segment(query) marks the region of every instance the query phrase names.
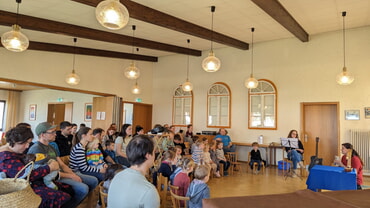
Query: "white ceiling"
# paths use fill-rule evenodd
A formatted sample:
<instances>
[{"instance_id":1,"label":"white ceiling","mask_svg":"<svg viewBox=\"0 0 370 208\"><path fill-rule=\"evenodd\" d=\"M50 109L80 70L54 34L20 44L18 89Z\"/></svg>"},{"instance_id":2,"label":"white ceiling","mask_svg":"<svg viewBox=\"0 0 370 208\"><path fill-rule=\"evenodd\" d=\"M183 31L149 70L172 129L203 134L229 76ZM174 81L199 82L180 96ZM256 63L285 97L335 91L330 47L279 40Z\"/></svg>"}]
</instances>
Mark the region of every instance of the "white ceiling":
<instances>
[{"instance_id":1,"label":"white ceiling","mask_svg":"<svg viewBox=\"0 0 370 208\"><path fill-rule=\"evenodd\" d=\"M216 9L214 16L214 30L218 32L249 43L251 39L250 27L255 27L254 40L258 42L295 37L250 0L132 0L138 3L182 19L206 28L211 28L211 15L210 6L215 5ZM280 0L280 2L305 30L309 35L313 35L342 29L342 22L341 11L347 11L346 24L347 29L370 25L370 0ZM112 31L102 27L95 18L95 8L69 0L23 0L20 6L20 13L23 14L77 25L110 32L132 36L132 31L130 26L117 31ZM210 41L199 38L140 21L131 18L128 25L137 25L135 33L136 37L169 44L187 47L186 39L191 39L190 47L199 50L208 50L210 46ZM24 28L23 32L33 41L45 42L66 45L73 45L72 37L28 30ZM76 46L131 53L133 47L110 43L79 38ZM16 0L0 0L0 10L16 13ZM169 52L140 48L139 54L159 57L174 54ZM11 27L0 26L0 34L9 31ZM225 47L225 45L214 43L215 48Z\"/></svg>"}]
</instances>

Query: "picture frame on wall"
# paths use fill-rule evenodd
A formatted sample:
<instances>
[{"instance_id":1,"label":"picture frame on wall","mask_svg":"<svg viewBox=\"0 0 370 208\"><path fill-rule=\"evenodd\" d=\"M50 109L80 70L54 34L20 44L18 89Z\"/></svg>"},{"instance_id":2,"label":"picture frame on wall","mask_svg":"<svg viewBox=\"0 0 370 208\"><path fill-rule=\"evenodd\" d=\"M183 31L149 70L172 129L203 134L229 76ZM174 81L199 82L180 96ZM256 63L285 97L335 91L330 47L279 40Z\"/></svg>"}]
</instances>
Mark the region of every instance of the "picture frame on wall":
<instances>
[{"instance_id":1,"label":"picture frame on wall","mask_svg":"<svg viewBox=\"0 0 370 208\"><path fill-rule=\"evenodd\" d=\"M360 120L360 110L345 110L345 120Z\"/></svg>"},{"instance_id":2,"label":"picture frame on wall","mask_svg":"<svg viewBox=\"0 0 370 208\"><path fill-rule=\"evenodd\" d=\"M84 121L88 121L88 122L92 120L92 112L93 104L91 103L85 103L84 117Z\"/></svg>"},{"instance_id":3,"label":"picture frame on wall","mask_svg":"<svg viewBox=\"0 0 370 208\"><path fill-rule=\"evenodd\" d=\"M29 120L31 121L35 121L36 119L37 105L35 104L30 104L29 109Z\"/></svg>"},{"instance_id":4,"label":"picture frame on wall","mask_svg":"<svg viewBox=\"0 0 370 208\"><path fill-rule=\"evenodd\" d=\"M364 109L365 115L365 119L370 119L370 107L365 107Z\"/></svg>"}]
</instances>

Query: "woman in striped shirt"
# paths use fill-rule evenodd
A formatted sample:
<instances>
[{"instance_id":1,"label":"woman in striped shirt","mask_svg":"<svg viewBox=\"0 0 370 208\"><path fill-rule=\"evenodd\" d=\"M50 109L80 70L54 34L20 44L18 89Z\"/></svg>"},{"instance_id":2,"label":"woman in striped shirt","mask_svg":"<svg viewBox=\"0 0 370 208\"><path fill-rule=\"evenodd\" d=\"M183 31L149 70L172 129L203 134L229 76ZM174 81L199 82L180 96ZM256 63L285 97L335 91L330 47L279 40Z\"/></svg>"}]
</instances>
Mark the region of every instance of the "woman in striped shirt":
<instances>
[{"instance_id":1,"label":"woman in striped shirt","mask_svg":"<svg viewBox=\"0 0 370 208\"><path fill-rule=\"evenodd\" d=\"M104 174L106 170L106 166L100 169L97 168L92 166L89 166L86 159L86 148L87 144L93 140L92 132L91 128L87 127L83 127L85 128L82 128L78 131L77 136L79 138L80 142L75 145L72 150L70 154L70 161L69 165L71 169L75 172L79 172L83 174L94 176L99 180L99 182L103 180L103 174Z\"/></svg>"}]
</instances>

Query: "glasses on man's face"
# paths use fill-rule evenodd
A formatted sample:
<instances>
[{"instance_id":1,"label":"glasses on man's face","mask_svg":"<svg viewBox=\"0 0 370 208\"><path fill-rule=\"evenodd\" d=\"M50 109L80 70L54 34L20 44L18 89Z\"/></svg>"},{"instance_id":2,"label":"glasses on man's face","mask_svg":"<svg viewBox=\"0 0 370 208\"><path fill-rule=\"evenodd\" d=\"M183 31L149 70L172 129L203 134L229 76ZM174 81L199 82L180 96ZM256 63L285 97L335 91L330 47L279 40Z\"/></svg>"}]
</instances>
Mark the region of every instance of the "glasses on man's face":
<instances>
[{"instance_id":1,"label":"glasses on man's face","mask_svg":"<svg viewBox=\"0 0 370 208\"><path fill-rule=\"evenodd\" d=\"M51 131L53 132L44 132L47 134L56 134L56 131Z\"/></svg>"}]
</instances>

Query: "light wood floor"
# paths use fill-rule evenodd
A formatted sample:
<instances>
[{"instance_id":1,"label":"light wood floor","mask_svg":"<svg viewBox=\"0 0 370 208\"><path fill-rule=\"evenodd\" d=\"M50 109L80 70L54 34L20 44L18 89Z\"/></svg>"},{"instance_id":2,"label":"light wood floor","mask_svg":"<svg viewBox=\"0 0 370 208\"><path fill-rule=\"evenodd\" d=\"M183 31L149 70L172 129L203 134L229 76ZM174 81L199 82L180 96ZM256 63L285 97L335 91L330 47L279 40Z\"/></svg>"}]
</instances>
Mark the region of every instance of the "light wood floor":
<instances>
[{"instance_id":1,"label":"light wood floor","mask_svg":"<svg viewBox=\"0 0 370 208\"><path fill-rule=\"evenodd\" d=\"M243 164L243 169L242 174L238 173L224 177L211 179L208 183L211 193L211 198L220 197L242 196L259 195L273 194L288 193L307 188L306 183L306 177L303 177L302 180L298 177L293 178L289 177L285 179L282 174L282 171L277 169L277 167L269 167L265 169L265 173L259 173L258 175L252 174L250 170L246 174L246 165ZM364 177L364 185L369 186L370 184L370 177Z\"/></svg>"}]
</instances>

